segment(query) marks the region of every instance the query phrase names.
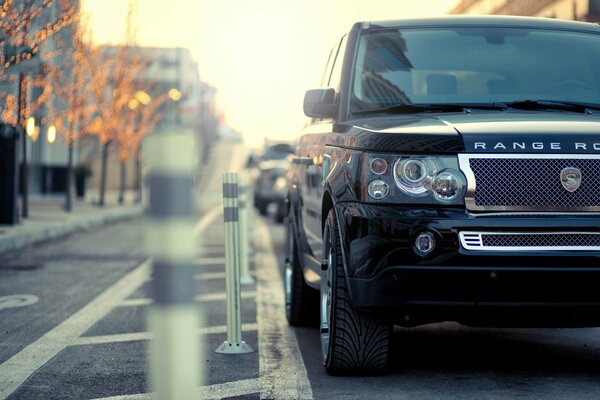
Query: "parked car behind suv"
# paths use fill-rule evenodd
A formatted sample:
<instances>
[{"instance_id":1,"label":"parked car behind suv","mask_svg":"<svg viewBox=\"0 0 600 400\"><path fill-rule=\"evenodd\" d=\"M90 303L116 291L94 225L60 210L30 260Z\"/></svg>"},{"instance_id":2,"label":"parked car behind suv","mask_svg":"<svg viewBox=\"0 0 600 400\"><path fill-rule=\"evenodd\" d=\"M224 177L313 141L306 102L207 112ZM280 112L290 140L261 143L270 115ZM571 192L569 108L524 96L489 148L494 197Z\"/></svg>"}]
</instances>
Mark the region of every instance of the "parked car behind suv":
<instances>
[{"instance_id":1,"label":"parked car behind suv","mask_svg":"<svg viewBox=\"0 0 600 400\"><path fill-rule=\"evenodd\" d=\"M279 143L266 146L264 151L257 164L256 177L254 181L254 204L261 215L267 215L268 206L272 203L276 205L275 213L275 217L278 222L282 222L287 214L287 209L285 203L287 192L287 184L286 175L289 169L289 157L293 152L293 147L287 143Z\"/></svg>"},{"instance_id":2,"label":"parked car behind suv","mask_svg":"<svg viewBox=\"0 0 600 400\"><path fill-rule=\"evenodd\" d=\"M299 138L290 176L285 284L287 316L292 326L319 322L323 365L332 374L383 372L388 359L392 324L410 327L433 322L453 320L471 326L579 327L600 325L600 91L600 26L596 24L518 17L447 17L443 18L359 23L332 48L321 88L306 91L303 112L312 119Z\"/></svg>"}]
</instances>

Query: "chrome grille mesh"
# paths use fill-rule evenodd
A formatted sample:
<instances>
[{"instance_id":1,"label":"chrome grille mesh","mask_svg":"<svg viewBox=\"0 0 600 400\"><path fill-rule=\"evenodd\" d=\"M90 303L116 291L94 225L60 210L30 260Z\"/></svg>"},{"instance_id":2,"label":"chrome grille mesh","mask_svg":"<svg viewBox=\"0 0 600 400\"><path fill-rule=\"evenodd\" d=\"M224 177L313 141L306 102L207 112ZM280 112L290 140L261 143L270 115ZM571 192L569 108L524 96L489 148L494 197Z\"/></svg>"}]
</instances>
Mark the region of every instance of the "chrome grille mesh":
<instances>
[{"instance_id":1,"label":"chrome grille mesh","mask_svg":"<svg viewBox=\"0 0 600 400\"><path fill-rule=\"evenodd\" d=\"M476 189L474 195L474 205L479 208L492 209L497 208L542 210L547 209L579 209L600 206L600 158L546 158L542 156L535 158L530 157L526 158L502 158L478 157L474 155L469 158L469 165L476 183ZM574 167L581 170L582 179L580 187L574 192L569 192L563 188L560 179L561 170L568 167Z\"/></svg>"}]
</instances>

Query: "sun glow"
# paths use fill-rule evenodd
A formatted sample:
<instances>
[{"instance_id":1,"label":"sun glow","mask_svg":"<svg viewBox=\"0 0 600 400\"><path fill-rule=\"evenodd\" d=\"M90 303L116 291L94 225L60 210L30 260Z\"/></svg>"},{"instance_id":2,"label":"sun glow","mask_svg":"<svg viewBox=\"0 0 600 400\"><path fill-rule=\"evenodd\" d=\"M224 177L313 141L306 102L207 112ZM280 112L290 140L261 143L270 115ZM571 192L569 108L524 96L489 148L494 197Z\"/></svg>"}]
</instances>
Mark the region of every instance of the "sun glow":
<instances>
[{"instance_id":1,"label":"sun glow","mask_svg":"<svg viewBox=\"0 0 600 400\"><path fill-rule=\"evenodd\" d=\"M227 123L244 134L246 141L255 146L261 144L264 138L292 139L306 121L301 108L304 91L318 85L330 48L356 21L408 18L443 14L455 4L457 0L327 0L233 0L220 2L204 0L171 0L168 4L158 0L139 0L139 43L143 45L189 47L199 64L201 79L217 88L219 108L228 115ZM115 21L124 20L127 6L124 0L85 0L83 8L93 13L92 23L96 40L103 42L114 42L123 37L122 29L115 26Z\"/></svg>"}]
</instances>

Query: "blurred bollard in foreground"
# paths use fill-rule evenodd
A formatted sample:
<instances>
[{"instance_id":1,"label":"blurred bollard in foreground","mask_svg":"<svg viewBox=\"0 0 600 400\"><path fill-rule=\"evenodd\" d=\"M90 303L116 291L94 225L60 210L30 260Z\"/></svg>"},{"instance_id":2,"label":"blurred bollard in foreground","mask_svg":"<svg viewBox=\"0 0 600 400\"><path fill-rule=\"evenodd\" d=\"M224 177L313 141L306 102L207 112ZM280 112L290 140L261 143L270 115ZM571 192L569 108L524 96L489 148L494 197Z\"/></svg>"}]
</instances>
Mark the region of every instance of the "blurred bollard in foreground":
<instances>
[{"instance_id":1,"label":"blurred bollard in foreground","mask_svg":"<svg viewBox=\"0 0 600 400\"><path fill-rule=\"evenodd\" d=\"M239 217L240 241L240 256L241 272L240 283L243 285L251 285L255 283L254 278L250 275L249 264L249 246L250 242L249 221L249 216L251 208L250 200L251 196L250 189L246 175L242 173L239 184L239 208L240 212Z\"/></svg>"},{"instance_id":2,"label":"blurred bollard in foreground","mask_svg":"<svg viewBox=\"0 0 600 400\"><path fill-rule=\"evenodd\" d=\"M198 307L194 300L197 294L197 284L194 278L196 268L193 263L197 246L194 239L195 207L193 197L193 171L196 165L196 156L193 138L188 135L163 133L150 136L146 143L150 167L148 178L150 201L147 209L146 244L147 253L152 259L152 292L153 302L148 311L148 325L152 334L149 351L151 389L160 400L187 400L196 398L200 384L200 347L198 331L200 320Z\"/></svg>"},{"instance_id":3,"label":"blurred bollard in foreground","mask_svg":"<svg viewBox=\"0 0 600 400\"><path fill-rule=\"evenodd\" d=\"M241 318L240 253L239 208L239 191L237 174L233 173L225 173L223 176L223 196L224 216L225 238L225 258L227 302L227 340L217 348L216 352L226 354L241 354L253 352L253 349L242 340L241 322Z\"/></svg>"}]
</instances>

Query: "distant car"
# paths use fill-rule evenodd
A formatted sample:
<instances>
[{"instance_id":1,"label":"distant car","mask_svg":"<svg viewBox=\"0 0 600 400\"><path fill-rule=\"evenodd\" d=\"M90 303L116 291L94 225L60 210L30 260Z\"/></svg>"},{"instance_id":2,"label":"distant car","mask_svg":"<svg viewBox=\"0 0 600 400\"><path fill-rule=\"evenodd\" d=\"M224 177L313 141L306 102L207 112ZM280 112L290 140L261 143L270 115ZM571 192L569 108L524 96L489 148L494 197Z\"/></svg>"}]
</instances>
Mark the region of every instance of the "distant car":
<instances>
[{"instance_id":1,"label":"distant car","mask_svg":"<svg viewBox=\"0 0 600 400\"><path fill-rule=\"evenodd\" d=\"M282 223L287 213L287 209L285 203L287 192L287 184L286 175L290 165L288 158L293 152L293 146L286 143L278 143L266 147L257 165L257 169L256 178L254 182L254 204L261 215L267 215L268 208L270 204L274 203L277 208L275 214L276 220Z\"/></svg>"}]
</instances>

